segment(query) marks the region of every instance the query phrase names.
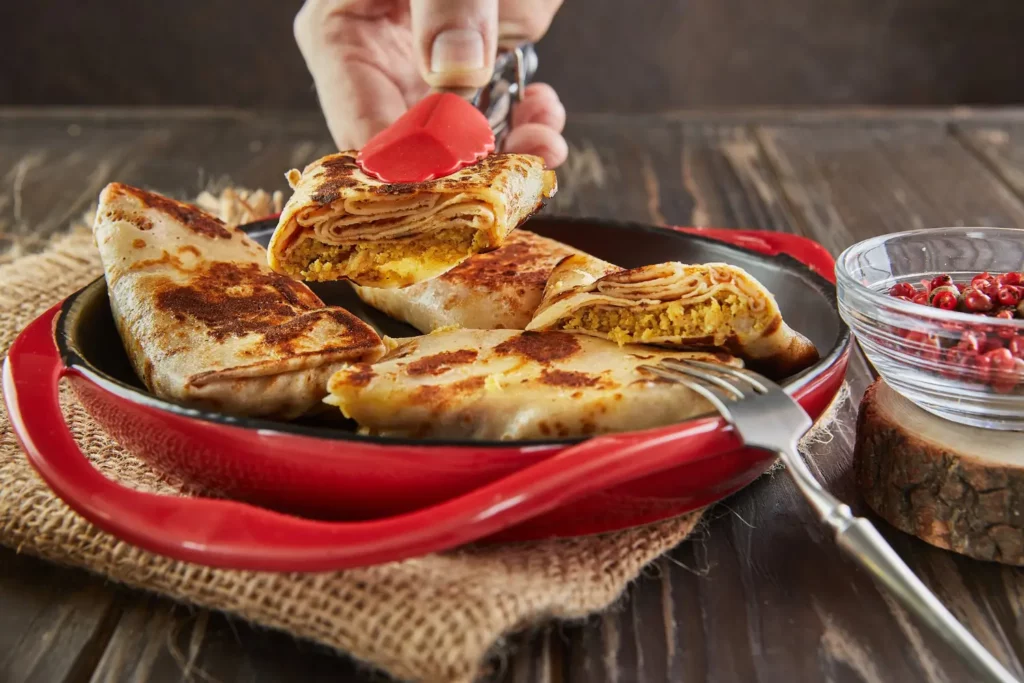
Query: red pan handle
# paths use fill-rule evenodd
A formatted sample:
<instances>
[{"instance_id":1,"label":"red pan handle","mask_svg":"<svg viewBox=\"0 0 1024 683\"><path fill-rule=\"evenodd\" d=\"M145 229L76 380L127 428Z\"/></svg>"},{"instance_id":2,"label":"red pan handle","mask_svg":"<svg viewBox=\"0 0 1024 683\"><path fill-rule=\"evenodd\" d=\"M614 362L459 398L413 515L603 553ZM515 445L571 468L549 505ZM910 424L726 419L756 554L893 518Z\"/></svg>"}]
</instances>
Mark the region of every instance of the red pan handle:
<instances>
[{"instance_id":1,"label":"red pan handle","mask_svg":"<svg viewBox=\"0 0 1024 683\"><path fill-rule=\"evenodd\" d=\"M703 227L676 227L672 229L687 233L706 237L768 255L788 254L803 263L830 282L835 283L835 261L827 249L820 244L806 237L788 233Z\"/></svg>"},{"instance_id":2,"label":"red pan handle","mask_svg":"<svg viewBox=\"0 0 1024 683\"><path fill-rule=\"evenodd\" d=\"M131 490L103 476L79 449L63 418L59 403L59 379L75 370L63 366L54 338L54 327L60 308L59 304L31 323L13 343L3 370L4 397L12 425L28 458L47 484L79 514L103 529L141 548L183 560L223 567L275 571L326 571L398 560L454 547L489 535L550 510L566 502L673 466L738 449L738 440L720 419L706 418L647 432L601 436L574 446L499 481L437 505L390 518L360 522L327 522L303 519L228 500L158 495Z\"/></svg>"}]
</instances>

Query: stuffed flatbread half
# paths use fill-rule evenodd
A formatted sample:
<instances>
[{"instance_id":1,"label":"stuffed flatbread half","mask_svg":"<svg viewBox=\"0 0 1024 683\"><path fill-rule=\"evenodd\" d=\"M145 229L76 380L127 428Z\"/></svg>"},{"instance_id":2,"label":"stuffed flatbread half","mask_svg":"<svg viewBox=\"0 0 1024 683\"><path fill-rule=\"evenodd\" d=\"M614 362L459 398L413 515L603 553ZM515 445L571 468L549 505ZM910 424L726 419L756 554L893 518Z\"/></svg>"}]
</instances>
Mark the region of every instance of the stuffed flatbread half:
<instances>
[{"instance_id":1,"label":"stuffed flatbread half","mask_svg":"<svg viewBox=\"0 0 1024 683\"><path fill-rule=\"evenodd\" d=\"M450 326L478 329L525 329L541 302L545 286L555 266L566 256L576 255L600 264L605 263L562 243L519 228L510 234L501 248L491 252L475 255L445 274L427 281L398 289L387 289L355 286L356 293L367 303L395 319L408 323L423 333Z\"/></svg>"},{"instance_id":2,"label":"stuffed flatbread half","mask_svg":"<svg viewBox=\"0 0 1024 683\"><path fill-rule=\"evenodd\" d=\"M659 378L640 367L668 358L691 358L741 367L741 362L723 353L673 351L636 346L620 346L601 339L562 332L537 332L457 329L440 331L412 339L388 340L392 350L376 364L354 364L340 370L330 379L328 402L356 421L364 433L392 437L491 440L520 440L566 438L658 427L714 411L709 403L690 388Z\"/></svg>"},{"instance_id":3,"label":"stuffed flatbread half","mask_svg":"<svg viewBox=\"0 0 1024 683\"><path fill-rule=\"evenodd\" d=\"M749 367L777 380L798 372L818 361L819 355L812 342L785 324L773 294L742 268L721 263L694 265L670 262L604 274L594 271L590 264L575 257L567 257L555 269L547 286L543 300L527 330L564 330L608 339L621 344L641 343L676 348L719 347L743 359Z\"/></svg>"},{"instance_id":4,"label":"stuffed flatbread half","mask_svg":"<svg viewBox=\"0 0 1024 683\"><path fill-rule=\"evenodd\" d=\"M114 320L136 373L154 395L190 406L236 415L293 418L320 404L329 376L346 362L373 361L385 352L382 341L372 329L345 309L325 306L305 285L268 269L265 250L242 232L192 206L116 182L102 190L93 231L103 263Z\"/></svg>"},{"instance_id":5,"label":"stuffed flatbread half","mask_svg":"<svg viewBox=\"0 0 1024 683\"><path fill-rule=\"evenodd\" d=\"M323 158L307 166L301 173L294 169L287 177L295 192L285 205L269 247L269 263L275 271L309 281L349 279L359 285L386 288L403 287L439 276L476 253L500 248L507 235L541 207L545 199L556 193L557 182L553 171L546 170L542 159L531 155L495 154L443 178L420 183L386 184L366 174L356 165L355 152L344 152Z\"/></svg>"}]
</instances>

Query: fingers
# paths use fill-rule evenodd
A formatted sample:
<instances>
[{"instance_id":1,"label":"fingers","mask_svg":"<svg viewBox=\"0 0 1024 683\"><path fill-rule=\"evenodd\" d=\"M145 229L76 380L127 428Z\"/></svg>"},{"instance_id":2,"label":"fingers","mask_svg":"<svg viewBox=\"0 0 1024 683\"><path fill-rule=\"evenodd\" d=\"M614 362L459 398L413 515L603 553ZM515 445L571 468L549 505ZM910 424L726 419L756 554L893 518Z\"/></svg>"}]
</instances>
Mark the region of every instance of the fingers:
<instances>
[{"instance_id":1,"label":"fingers","mask_svg":"<svg viewBox=\"0 0 1024 683\"><path fill-rule=\"evenodd\" d=\"M526 87L523 101L515 106L512 113L512 126L516 127L528 123L536 123L544 125L559 133L565 128L566 111L554 89L546 83L534 83Z\"/></svg>"},{"instance_id":2,"label":"fingers","mask_svg":"<svg viewBox=\"0 0 1024 683\"><path fill-rule=\"evenodd\" d=\"M541 156L549 168L554 168L560 165L566 160L568 153L568 146L561 134L565 123L565 110L553 88L543 82L529 85L524 94L524 100L514 108L512 118L513 127L505 141L505 151Z\"/></svg>"},{"instance_id":3,"label":"fingers","mask_svg":"<svg viewBox=\"0 0 1024 683\"><path fill-rule=\"evenodd\" d=\"M566 141L559 132L547 126L537 123L524 123L523 125L513 128L509 133L505 141L505 151L510 153L531 154L542 157L549 168L555 168L564 163L568 155L568 147Z\"/></svg>"},{"instance_id":4,"label":"fingers","mask_svg":"<svg viewBox=\"0 0 1024 683\"><path fill-rule=\"evenodd\" d=\"M568 145L561 133L564 128L566 116L565 109L553 88L544 83L535 83L526 88L523 101L514 108L512 115L512 128L505 141L505 152L531 154L542 157L549 168L557 168L568 158ZM545 34L554 16L561 5L561 0L500 0L500 17L499 32L503 44L513 45L523 41L535 42Z\"/></svg>"},{"instance_id":5,"label":"fingers","mask_svg":"<svg viewBox=\"0 0 1024 683\"><path fill-rule=\"evenodd\" d=\"M414 48L423 77L431 87L481 87L487 83L492 73L497 46L498 0L410 0L411 18Z\"/></svg>"},{"instance_id":6,"label":"fingers","mask_svg":"<svg viewBox=\"0 0 1024 683\"><path fill-rule=\"evenodd\" d=\"M307 0L295 19L295 36L314 81L327 123L337 146L342 150L360 148L375 134L393 122L426 92L427 84L436 87L482 87L490 78L496 51L499 5L503 30L531 41L542 37L560 4L560 0ZM513 128L507 141L506 149L541 155L552 167L564 162L568 149L560 133L565 123L565 111L554 90L544 84L529 85L523 100L513 112Z\"/></svg>"},{"instance_id":7,"label":"fingers","mask_svg":"<svg viewBox=\"0 0 1024 683\"><path fill-rule=\"evenodd\" d=\"M375 134L399 117L407 108L407 80L395 65L411 63L412 57L407 28L403 30L388 14L397 11L398 3L391 0L308 0L295 18L294 28L296 40L312 76L327 124L335 143L340 150L358 149Z\"/></svg>"},{"instance_id":8,"label":"fingers","mask_svg":"<svg viewBox=\"0 0 1024 683\"><path fill-rule=\"evenodd\" d=\"M377 65L344 59L337 64L338 69L325 68L321 72L321 78L314 78L329 131L339 150L358 150L375 135L393 122L407 110L405 99L401 91Z\"/></svg>"},{"instance_id":9,"label":"fingers","mask_svg":"<svg viewBox=\"0 0 1024 683\"><path fill-rule=\"evenodd\" d=\"M512 43L524 41L536 42L546 33L552 20L562 3L562 0L499 0L499 34L504 42Z\"/></svg>"}]
</instances>

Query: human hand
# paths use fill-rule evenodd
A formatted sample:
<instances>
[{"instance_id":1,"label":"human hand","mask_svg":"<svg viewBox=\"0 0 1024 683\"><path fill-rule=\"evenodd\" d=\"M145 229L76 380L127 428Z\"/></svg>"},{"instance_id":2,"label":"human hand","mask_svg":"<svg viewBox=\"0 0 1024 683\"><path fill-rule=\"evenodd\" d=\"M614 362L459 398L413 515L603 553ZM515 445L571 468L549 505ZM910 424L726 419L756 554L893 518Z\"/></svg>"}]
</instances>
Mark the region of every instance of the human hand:
<instances>
[{"instance_id":1,"label":"human hand","mask_svg":"<svg viewBox=\"0 0 1024 683\"><path fill-rule=\"evenodd\" d=\"M436 86L479 88L487 84L492 74L499 35L536 42L546 31L562 0L307 0L293 22L296 40L313 78L331 135L340 150L361 148L373 135L388 126ZM551 169L564 162L569 151L562 135L566 112L553 88L539 82L526 87L523 100L513 108L511 129L505 140L504 151L540 155Z\"/></svg>"}]
</instances>

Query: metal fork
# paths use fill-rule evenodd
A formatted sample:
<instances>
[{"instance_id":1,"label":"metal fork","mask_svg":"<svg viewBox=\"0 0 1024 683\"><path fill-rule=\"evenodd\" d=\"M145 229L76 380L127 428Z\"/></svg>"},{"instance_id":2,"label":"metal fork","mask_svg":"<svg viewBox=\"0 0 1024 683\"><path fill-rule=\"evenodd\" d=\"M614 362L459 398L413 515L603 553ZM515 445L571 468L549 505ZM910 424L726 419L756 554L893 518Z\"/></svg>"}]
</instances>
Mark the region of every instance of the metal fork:
<instances>
[{"instance_id":1,"label":"metal fork","mask_svg":"<svg viewBox=\"0 0 1024 683\"><path fill-rule=\"evenodd\" d=\"M958 652L973 669L987 680L1003 683L1020 683L954 617L902 560L869 520L854 516L849 507L827 492L811 473L798 450L799 439L812 427L812 420L798 403L774 382L752 371L698 361L663 360L658 366L643 366L647 370L666 379L685 385L705 397L726 419L747 446L778 453L802 493L824 522L834 529L837 544L893 593L903 605L919 617L939 636Z\"/></svg>"}]
</instances>

